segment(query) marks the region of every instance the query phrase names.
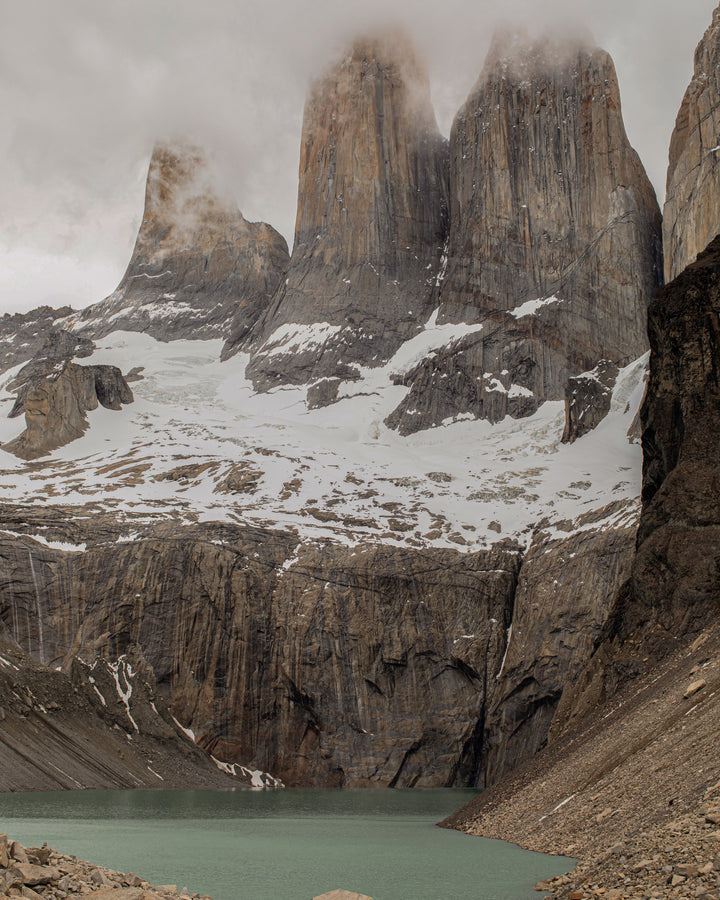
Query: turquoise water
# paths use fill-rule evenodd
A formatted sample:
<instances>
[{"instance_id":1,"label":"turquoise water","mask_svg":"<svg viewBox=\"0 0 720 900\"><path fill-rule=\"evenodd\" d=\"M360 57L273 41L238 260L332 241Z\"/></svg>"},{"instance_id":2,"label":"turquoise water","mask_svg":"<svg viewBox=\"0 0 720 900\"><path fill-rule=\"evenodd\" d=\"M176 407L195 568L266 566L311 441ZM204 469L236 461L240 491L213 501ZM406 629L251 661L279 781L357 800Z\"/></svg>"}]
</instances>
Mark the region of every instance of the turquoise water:
<instances>
[{"instance_id":1,"label":"turquoise water","mask_svg":"<svg viewBox=\"0 0 720 900\"><path fill-rule=\"evenodd\" d=\"M29 846L46 841L58 850L124 872L132 871L155 884L171 883L220 900L306 900L338 887L366 894L377 900L526 900L538 896L531 887L537 881L569 870L573 861L523 851L512 845L437 828L434 824L477 794L467 790L287 790L267 792L233 791L88 791L0 795L0 829Z\"/></svg>"}]
</instances>

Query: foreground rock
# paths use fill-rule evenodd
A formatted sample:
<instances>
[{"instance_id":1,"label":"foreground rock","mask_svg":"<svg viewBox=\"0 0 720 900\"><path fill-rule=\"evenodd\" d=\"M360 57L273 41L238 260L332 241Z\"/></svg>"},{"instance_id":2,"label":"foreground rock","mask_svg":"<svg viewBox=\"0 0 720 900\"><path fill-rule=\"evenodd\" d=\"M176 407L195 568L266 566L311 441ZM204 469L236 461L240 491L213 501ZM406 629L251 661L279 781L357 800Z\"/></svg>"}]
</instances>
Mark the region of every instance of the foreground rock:
<instances>
[{"instance_id":1,"label":"foreground rock","mask_svg":"<svg viewBox=\"0 0 720 900\"><path fill-rule=\"evenodd\" d=\"M352 376L358 365L378 366L429 317L433 281L438 269L447 227L448 190L447 171L447 143L439 133L431 105L427 74L404 37L396 35L357 40L345 58L314 86L305 108L301 152L297 223L294 248L287 277L261 327L262 344L255 347L248 374L260 390L282 383L307 383L324 376Z\"/></svg>"},{"instance_id":2,"label":"foreground rock","mask_svg":"<svg viewBox=\"0 0 720 900\"><path fill-rule=\"evenodd\" d=\"M129 266L117 290L102 302L91 306L67 320L75 331L99 338L115 330L143 331L162 340L228 337L239 347L276 290L286 270L289 256L284 238L266 223L251 223L245 220L202 149L180 142L155 146L148 173L143 218Z\"/></svg>"},{"instance_id":3,"label":"foreground rock","mask_svg":"<svg viewBox=\"0 0 720 900\"><path fill-rule=\"evenodd\" d=\"M720 313L720 238L715 239L701 258L661 291L650 308L648 329L652 347L650 377L641 415L643 427L643 510L639 528L637 558L633 567L633 597L643 610L638 616L653 615L667 630L685 632L715 618L720 610L720 573L716 562L720 553L720 465L717 450L720 433L720 333L717 326Z\"/></svg>"},{"instance_id":4,"label":"foreground rock","mask_svg":"<svg viewBox=\"0 0 720 900\"><path fill-rule=\"evenodd\" d=\"M691 264L720 230L720 75L720 7L713 12L712 22L697 47L694 58L694 72L678 113L670 145L663 224L666 281L672 280Z\"/></svg>"},{"instance_id":5,"label":"foreground rock","mask_svg":"<svg viewBox=\"0 0 720 900\"><path fill-rule=\"evenodd\" d=\"M0 892L1 896L31 899L44 898L48 900L62 900L70 894L91 894L95 900L212 900L208 897L177 890L176 886L154 886L133 873L126 874L79 860L74 856L60 854L57 850L44 844L41 848L33 847L25 848L16 841L8 840L8 835L0 834Z\"/></svg>"},{"instance_id":6,"label":"foreground rock","mask_svg":"<svg viewBox=\"0 0 720 900\"><path fill-rule=\"evenodd\" d=\"M590 46L504 35L495 39L478 84L455 119L450 144L452 205L446 267L439 279L439 323L466 323L477 326L429 356L403 379L411 391L386 423L406 435L466 415L493 421L532 414L545 399L562 399L567 378L592 370L601 359L622 365L646 351L645 309L661 279L661 220L656 198L640 161L625 135L615 70L609 54Z\"/></svg>"}]
</instances>

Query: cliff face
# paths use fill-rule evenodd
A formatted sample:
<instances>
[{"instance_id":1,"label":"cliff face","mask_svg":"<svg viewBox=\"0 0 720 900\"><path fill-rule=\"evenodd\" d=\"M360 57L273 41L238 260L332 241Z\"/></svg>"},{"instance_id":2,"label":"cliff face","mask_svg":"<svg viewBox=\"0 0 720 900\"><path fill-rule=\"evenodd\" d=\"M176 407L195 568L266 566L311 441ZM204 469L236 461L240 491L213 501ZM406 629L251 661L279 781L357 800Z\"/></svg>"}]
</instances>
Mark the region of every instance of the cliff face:
<instances>
[{"instance_id":1,"label":"cliff face","mask_svg":"<svg viewBox=\"0 0 720 900\"><path fill-rule=\"evenodd\" d=\"M43 662L55 665L72 653L91 660L97 653L114 660L136 646L152 669L159 689L180 721L194 730L199 743L218 757L272 772L288 784L435 786L472 783L480 757L484 711L503 657L519 562L518 552L495 550L466 554L459 551L301 545L290 534L219 525L180 529L171 525L150 529L142 539L118 542L117 525L96 518L88 529L73 523L74 538L88 543L84 552L60 552L28 538L0 540L0 566L3 573L2 618L11 636ZM52 514L20 509L6 510L3 524L8 530L59 527Z\"/></svg>"},{"instance_id":2,"label":"cliff face","mask_svg":"<svg viewBox=\"0 0 720 900\"><path fill-rule=\"evenodd\" d=\"M512 625L503 666L486 720L482 783L494 784L544 746L561 704L564 690L583 672L608 621L618 592L630 574L636 534L636 513L633 506L616 503L580 518L573 534L562 534L569 523L541 524L523 561L517 589Z\"/></svg>"},{"instance_id":3,"label":"cliff face","mask_svg":"<svg viewBox=\"0 0 720 900\"><path fill-rule=\"evenodd\" d=\"M161 339L228 337L239 346L268 303L284 275L288 260L287 244L280 234L264 223L248 223L231 200L225 198L206 155L197 147L180 144L158 144L153 151L147 179L144 214L129 266L117 290L105 300L86 309L73 318L73 330L100 337L114 330L142 331Z\"/></svg>"},{"instance_id":4,"label":"cliff face","mask_svg":"<svg viewBox=\"0 0 720 900\"><path fill-rule=\"evenodd\" d=\"M645 310L661 278L660 215L654 193L635 151L629 145L622 121L619 92L612 60L604 51L581 46L556 46L547 40L533 43L516 36L496 38L478 84L455 119L450 141L451 209L446 268L441 277L438 322L480 323L483 327L429 357L407 381L412 390L387 423L403 433L420 430L462 413L493 420L508 414L519 417L533 412L543 400L562 398L567 378L592 369L602 358L623 365L646 350Z\"/></svg>"},{"instance_id":5,"label":"cliff face","mask_svg":"<svg viewBox=\"0 0 720 900\"><path fill-rule=\"evenodd\" d=\"M348 54L311 92L304 113L295 244L286 281L261 325L262 344L257 345L248 372L261 389L281 382L304 383L326 375L352 375L357 365L380 365L429 315L431 290L440 260L447 227L447 142L439 135L430 103L428 77L403 38L397 37L357 41Z\"/></svg>"},{"instance_id":6,"label":"cliff face","mask_svg":"<svg viewBox=\"0 0 720 900\"><path fill-rule=\"evenodd\" d=\"M649 311L649 332L652 350L647 396L641 412L643 431L643 510L639 528L637 557L633 567L633 589L637 601L646 606L666 629L686 631L718 613L720 593L720 463L717 452L720 416L720 239L716 238L698 260L658 294Z\"/></svg>"},{"instance_id":7,"label":"cliff face","mask_svg":"<svg viewBox=\"0 0 720 900\"><path fill-rule=\"evenodd\" d=\"M670 145L663 227L666 280L670 281L679 275L720 231L720 7L714 11L712 22L695 51L693 77L684 96L677 118Z\"/></svg>"}]
</instances>

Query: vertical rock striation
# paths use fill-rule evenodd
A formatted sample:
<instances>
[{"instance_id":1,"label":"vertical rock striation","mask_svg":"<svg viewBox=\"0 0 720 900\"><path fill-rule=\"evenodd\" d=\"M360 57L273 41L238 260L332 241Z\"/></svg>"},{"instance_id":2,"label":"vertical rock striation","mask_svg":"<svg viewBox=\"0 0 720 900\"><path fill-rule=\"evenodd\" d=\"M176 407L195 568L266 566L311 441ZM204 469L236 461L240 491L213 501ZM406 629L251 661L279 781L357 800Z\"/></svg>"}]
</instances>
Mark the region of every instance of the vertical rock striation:
<instances>
[{"instance_id":1,"label":"vertical rock striation","mask_svg":"<svg viewBox=\"0 0 720 900\"><path fill-rule=\"evenodd\" d=\"M451 219L446 268L441 279L438 322L481 323L482 328L433 354L406 379L411 391L387 424L407 434L468 413L493 420L504 415L527 416L545 399L561 399L568 377L593 369L602 358L623 365L646 350L645 309L661 279L661 221L655 195L638 157L627 141L621 114L619 92L612 60L604 51L577 43L559 46L548 40L531 42L516 35L496 37L479 82L456 118L450 139Z\"/></svg>"},{"instance_id":2,"label":"vertical rock striation","mask_svg":"<svg viewBox=\"0 0 720 900\"><path fill-rule=\"evenodd\" d=\"M286 285L282 287L261 326L262 344L256 347L248 372L260 389L280 383L305 383L322 376L351 376L358 365L380 365L414 332L430 313L431 293L447 231L448 181L447 143L438 131L430 101L427 75L404 38L398 35L356 41L347 56L313 87L304 112L295 243Z\"/></svg>"},{"instance_id":3,"label":"vertical rock striation","mask_svg":"<svg viewBox=\"0 0 720 900\"><path fill-rule=\"evenodd\" d=\"M55 665L71 654L91 660L100 654L114 661L135 647L153 669L157 685L175 715L215 757L271 772L289 784L405 786L439 786L473 784L479 764L485 710L502 661L520 561L518 550L493 549L466 554L452 550L300 543L293 534L219 524L180 528L171 524L150 528L141 538L119 541L120 525L96 516L90 529L76 520L62 523L62 510L3 509L2 526L9 531L71 530L73 540L88 544L84 552L61 552L25 536L0 538L0 618L13 639L47 664Z\"/></svg>"},{"instance_id":4,"label":"vertical rock striation","mask_svg":"<svg viewBox=\"0 0 720 900\"><path fill-rule=\"evenodd\" d=\"M118 288L107 299L82 311L73 319L74 330L99 337L118 329L146 332L159 339L229 337L235 346L240 346L282 280L289 259L285 239L266 223L248 223L219 183L212 166L203 151L189 144L157 144L153 152L147 179L144 214L130 263Z\"/></svg>"},{"instance_id":5,"label":"vertical rock striation","mask_svg":"<svg viewBox=\"0 0 720 900\"><path fill-rule=\"evenodd\" d=\"M694 59L694 73L679 110L670 144L663 226L666 280L670 281L682 272L720 231L720 6L713 13L712 22L696 49Z\"/></svg>"}]
</instances>

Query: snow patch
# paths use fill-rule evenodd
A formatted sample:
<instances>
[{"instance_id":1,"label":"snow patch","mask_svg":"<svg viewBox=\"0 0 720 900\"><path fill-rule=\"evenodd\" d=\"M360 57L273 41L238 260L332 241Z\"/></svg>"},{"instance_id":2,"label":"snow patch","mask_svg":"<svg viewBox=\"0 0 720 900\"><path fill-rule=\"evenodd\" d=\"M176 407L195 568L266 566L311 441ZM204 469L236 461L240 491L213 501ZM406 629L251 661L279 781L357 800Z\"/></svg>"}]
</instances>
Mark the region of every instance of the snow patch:
<instances>
[{"instance_id":1,"label":"snow patch","mask_svg":"<svg viewBox=\"0 0 720 900\"><path fill-rule=\"evenodd\" d=\"M543 307L553 304L558 304L564 302L563 300L553 295L553 296L531 300L525 302L518 306L508 312L517 319L536 314Z\"/></svg>"}]
</instances>

